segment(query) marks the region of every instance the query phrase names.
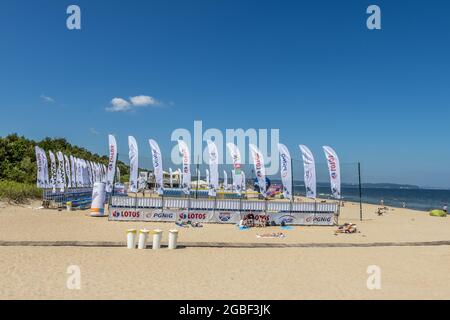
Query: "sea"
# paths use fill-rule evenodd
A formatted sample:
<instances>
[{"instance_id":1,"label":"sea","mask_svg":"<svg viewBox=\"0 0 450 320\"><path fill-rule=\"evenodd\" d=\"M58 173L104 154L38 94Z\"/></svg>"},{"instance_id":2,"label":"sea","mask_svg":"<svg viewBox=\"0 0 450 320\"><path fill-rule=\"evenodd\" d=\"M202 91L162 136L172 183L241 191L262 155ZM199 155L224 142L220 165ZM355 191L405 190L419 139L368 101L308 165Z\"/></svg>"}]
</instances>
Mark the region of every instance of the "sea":
<instances>
[{"instance_id":1,"label":"sea","mask_svg":"<svg viewBox=\"0 0 450 320\"><path fill-rule=\"evenodd\" d=\"M407 208L424 211L428 211L434 209L441 209L445 204L450 205L450 190L428 189L416 188L412 189L406 188L400 188L362 187L362 203L379 204L383 200L386 206L398 207L400 208L404 206ZM346 201L359 202L359 189L355 186L342 186L341 190L342 200ZM327 186L317 186L317 192L318 198L327 199L332 199L331 192L329 185ZM294 194L305 195L304 185L294 185Z\"/></svg>"}]
</instances>

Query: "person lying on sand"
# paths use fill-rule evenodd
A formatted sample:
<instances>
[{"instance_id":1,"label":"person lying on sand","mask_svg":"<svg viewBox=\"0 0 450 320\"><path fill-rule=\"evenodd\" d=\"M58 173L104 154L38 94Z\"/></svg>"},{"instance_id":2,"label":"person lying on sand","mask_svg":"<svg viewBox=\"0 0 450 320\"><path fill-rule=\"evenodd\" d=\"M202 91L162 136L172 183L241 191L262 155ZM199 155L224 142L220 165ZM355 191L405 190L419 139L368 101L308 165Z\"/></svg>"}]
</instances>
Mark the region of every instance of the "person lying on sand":
<instances>
[{"instance_id":1,"label":"person lying on sand","mask_svg":"<svg viewBox=\"0 0 450 320\"><path fill-rule=\"evenodd\" d=\"M286 236L281 232L277 232L279 233L273 233L257 234L256 237L259 238L283 238Z\"/></svg>"},{"instance_id":2,"label":"person lying on sand","mask_svg":"<svg viewBox=\"0 0 450 320\"><path fill-rule=\"evenodd\" d=\"M342 233L356 233L357 231L356 224L346 223L343 225L338 227L338 230L336 230L335 234Z\"/></svg>"}]
</instances>

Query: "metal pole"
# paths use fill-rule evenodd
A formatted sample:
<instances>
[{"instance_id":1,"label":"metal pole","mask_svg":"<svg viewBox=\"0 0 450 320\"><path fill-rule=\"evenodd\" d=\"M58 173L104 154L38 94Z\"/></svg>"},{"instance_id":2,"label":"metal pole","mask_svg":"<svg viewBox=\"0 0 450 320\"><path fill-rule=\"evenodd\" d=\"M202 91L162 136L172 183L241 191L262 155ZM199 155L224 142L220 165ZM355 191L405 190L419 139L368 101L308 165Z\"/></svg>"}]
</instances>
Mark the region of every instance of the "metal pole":
<instances>
[{"instance_id":1,"label":"metal pole","mask_svg":"<svg viewBox=\"0 0 450 320\"><path fill-rule=\"evenodd\" d=\"M360 214L360 221L362 221L363 210L362 207L362 193L361 176L361 169L360 162L358 162L358 170L359 188L359 196Z\"/></svg>"}]
</instances>

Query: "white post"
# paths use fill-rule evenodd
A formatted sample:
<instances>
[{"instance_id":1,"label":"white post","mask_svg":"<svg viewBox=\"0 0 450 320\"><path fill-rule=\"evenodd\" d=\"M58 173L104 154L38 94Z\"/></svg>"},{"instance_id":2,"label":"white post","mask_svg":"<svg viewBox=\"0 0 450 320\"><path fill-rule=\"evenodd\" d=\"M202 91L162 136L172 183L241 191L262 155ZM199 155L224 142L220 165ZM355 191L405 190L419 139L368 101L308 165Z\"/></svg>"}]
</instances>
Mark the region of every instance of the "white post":
<instances>
[{"instance_id":1,"label":"white post","mask_svg":"<svg viewBox=\"0 0 450 320\"><path fill-rule=\"evenodd\" d=\"M164 231L157 229L153 231L153 242L152 249L155 250L160 249L161 244L162 232Z\"/></svg>"},{"instance_id":2,"label":"white post","mask_svg":"<svg viewBox=\"0 0 450 320\"><path fill-rule=\"evenodd\" d=\"M138 247L138 249L145 249L146 247L147 238L149 233L149 230L143 229L142 228L139 232Z\"/></svg>"},{"instance_id":3,"label":"white post","mask_svg":"<svg viewBox=\"0 0 450 320\"><path fill-rule=\"evenodd\" d=\"M125 232L127 232L127 248L129 249L133 249L135 248L136 234L136 229L129 229Z\"/></svg>"},{"instance_id":4,"label":"white post","mask_svg":"<svg viewBox=\"0 0 450 320\"><path fill-rule=\"evenodd\" d=\"M174 229L175 230L169 230L169 241L168 248L171 249L176 249L177 247L178 230Z\"/></svg>"}]
</instances>

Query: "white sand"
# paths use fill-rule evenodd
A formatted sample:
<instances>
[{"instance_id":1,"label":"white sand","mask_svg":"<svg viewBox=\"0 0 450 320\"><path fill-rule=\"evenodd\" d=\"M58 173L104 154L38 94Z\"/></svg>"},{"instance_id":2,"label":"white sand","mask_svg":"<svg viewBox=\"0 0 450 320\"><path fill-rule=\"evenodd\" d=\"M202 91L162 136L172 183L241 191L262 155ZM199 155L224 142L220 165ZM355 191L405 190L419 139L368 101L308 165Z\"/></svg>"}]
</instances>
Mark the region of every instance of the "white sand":
<instances>
[{"instance_id":1,"label":"white sand","mask_svg":"<svg viewBox=\"0 0 450 320\"><path fill-rule=\"evenodd\" d=\"M262 249L210 248L187 248L174 251L130 250L122 248L37 247L0 247L0 298L5 299L181 299L420 299L448 299L450 295L450 246L429 247L324 248L266 248ZM282 230L278 227L241 231L231 225L207 225L198 229L180 229L180 241L190 242L320 243L341 242L355 243L390 242L408 242L450 240L450 218L429 217L427 213L397 208L380 217L375 214L376 206L364 205L365 221L359 222L359 207L348 202L341 212L340 222L355 222L362 233L334 236L335 227L296 227L291 230ZM0 240L68 240L125 241L125 229L132 227L161 228L166 232L175 226L171 223L137 223L109 222L104 218L93 218L86 216L87 212L36 210L25 207L0 206ZM366 285L367 269L371 264L381 267L381 290L369 290ZM66 286L68 265L78 265L81 270L81 290L69 290ZM257 239L255 234L269 231L283 232L288 236L283 239Z\"/></svg>"}]
</instances>

